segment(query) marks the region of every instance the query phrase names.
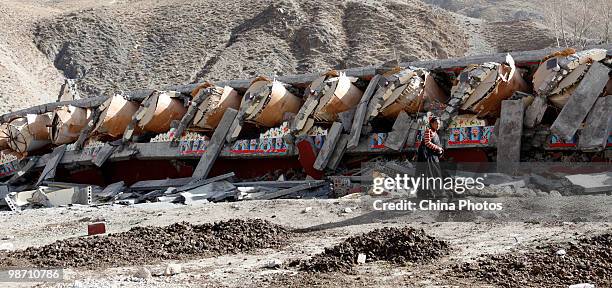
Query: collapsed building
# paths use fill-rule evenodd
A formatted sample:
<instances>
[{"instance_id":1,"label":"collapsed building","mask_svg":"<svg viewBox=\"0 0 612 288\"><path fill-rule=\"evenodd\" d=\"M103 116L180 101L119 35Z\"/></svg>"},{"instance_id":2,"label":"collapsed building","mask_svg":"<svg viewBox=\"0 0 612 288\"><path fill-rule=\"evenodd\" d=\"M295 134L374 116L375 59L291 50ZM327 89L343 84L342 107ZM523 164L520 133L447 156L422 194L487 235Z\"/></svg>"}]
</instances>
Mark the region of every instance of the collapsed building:
<instances>
[{"instance_id":1,"label":"collapsed building","mask_svg":"<svg viewBox=\"0 0 612 288\"><path fill-rule=\"evenodd\" d=\"M439 116L444 124L441 134L450 161L515 163L554 151L574 151L591 160L611 158L612 136L612 109L611 50L602 49L553 51L549 49L469 58L399 63L398 67L367 67L321 73L271 78L261 76L253 79L179 86L157 91L137 91L123 95L77 99L61 96L58 101L10 113L0 116L1 178L5 180L3 199L23 206L23 197L39 199L35 203L65 203L69 197L75 203L87 203L93 187L99 187L99 198L113 198L116 189L108 185L116 183L142 200L173 196L185 200L194 198L183 192L206 188L207 199L225 199L228 191L246 193L257 199L273 199L301 191L321 192L324 181L318 180L261 184L254 190L239 182L228 182L227 178L259 179L274 171L283 171L319 179L378 155L410 155L418 148L424 129L424 118L429 112ZM66 198L40 197L52 193L63 194ZM169 194L159 190L180 187ZM513 169L503 166L499 170L511 173ZM22 190L30 193L17 196Z\"/></svg>"}]
</instances>

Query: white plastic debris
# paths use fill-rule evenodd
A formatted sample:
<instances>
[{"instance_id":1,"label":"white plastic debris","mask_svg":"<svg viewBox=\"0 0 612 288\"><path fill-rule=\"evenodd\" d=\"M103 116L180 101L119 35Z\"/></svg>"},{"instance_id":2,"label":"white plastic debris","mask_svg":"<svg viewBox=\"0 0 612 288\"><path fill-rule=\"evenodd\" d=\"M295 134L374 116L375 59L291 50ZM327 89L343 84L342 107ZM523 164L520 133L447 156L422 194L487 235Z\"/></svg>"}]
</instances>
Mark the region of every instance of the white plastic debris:
<instances>
[{"instance_id":1,"label":"white plastic debris","mask_svg":"<svg viewBox=\"0 0 612 288\"><path fill-rule=\"evenodd\" d=\"M366 255L361 253L359 253L357 259L357 263L361 264L365 264L366 262Z\"/></svg>"}]
</instances>

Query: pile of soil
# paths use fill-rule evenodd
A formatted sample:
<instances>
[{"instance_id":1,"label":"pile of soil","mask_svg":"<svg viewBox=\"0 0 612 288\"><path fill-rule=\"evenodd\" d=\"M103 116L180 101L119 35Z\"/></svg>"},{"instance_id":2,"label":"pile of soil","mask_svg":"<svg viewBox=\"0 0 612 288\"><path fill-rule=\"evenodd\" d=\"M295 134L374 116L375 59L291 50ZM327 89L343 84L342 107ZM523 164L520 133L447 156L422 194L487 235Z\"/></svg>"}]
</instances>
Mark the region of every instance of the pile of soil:
<instances>
[{"instance_id":1,"label":"pile of soil","mask_svg":"<svg viewBox=\"0 0 612 288\"><path fill-rule=\"evenodd\" d=\"M40 247L30 247L24 250L12 252L0 257L0 267L16 266L27 267L69 267L97 267L148 264L167 259L184 259L213 256L247 251L257 248L274 248L285 244L288 236L288 230L278 225L259 219L243 220L234 219L210 224L193 225L186 222L177 223L163 227L135 227L126 232L102 236L84 237L63 240Z\"/></svg>"},{"instance_id":2,"label":"pile of soil","mask_svg":"<svg viewBox=\"0 0 612 288\"><path fill-rule=\"evenodd\" d=\"M490 256L475 263L465 263L454 267L451 273L458 277L475 277L491 283L501 287L561 287L579 283L591 283L601 287L612 287L612 234L606 234L581 240L577 243L569 243L563 247L559 245L549 245L537 247L537 250L522 254L512 253ZM563 248L565 254L559 252Z\"/></svg>"},{"instance_id":3,"label":"pile of soil","mask_svg":"<svg viewBox=\"0 0 612 288\"><path fill-rule=\"evenodd\" d=\"M441 257L448 254L450 249L446 241L439 240L426 234L422 229L418 230L410 227L402 228L385 228L377 229L367 233L351 237L339 244L331 248L326 248L324 252L315 256L308 260L300 263L300 270L311 272L349 272L357 263L357 258L360 253L366 255L366 262L372 262L382 260L391 262L396 264L403 265L409 262L418 263L424 263Z\"/></svg>"}]
</instances>

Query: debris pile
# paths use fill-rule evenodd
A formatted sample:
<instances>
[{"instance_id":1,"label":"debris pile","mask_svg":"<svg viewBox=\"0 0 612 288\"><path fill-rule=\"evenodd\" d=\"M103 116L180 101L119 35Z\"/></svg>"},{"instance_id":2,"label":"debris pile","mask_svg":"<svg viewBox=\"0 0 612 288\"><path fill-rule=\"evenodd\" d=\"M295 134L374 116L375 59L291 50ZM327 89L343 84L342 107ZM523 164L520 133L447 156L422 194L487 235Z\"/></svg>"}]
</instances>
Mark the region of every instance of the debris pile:
<instances>
[{"instance_id":1,"label":"debris pile","mask_svg":"<svg viewBox=\"0 0 612 288\"><path fill-rule=\"evenodd\" d=\"M500 287L534 286L543 287L565 287L578 283L594 283L599 287L610 287L612 283L612 275L610 271L612 267L612 234L604 234L599 236L583 239L575 243L570 242L566 245L551 244L540 248L536 251L524 253L510 253L490 256L473 263L466 263L454 266L451 274L461 278L470 277L478 278Z\"/></svg>"},{"instance_id":2,"label":"debris pile","mask_svg":"<svg viewBox=\"0 0 612 288\"><path fill-rule=\"evenodd\" d=\"M13 266L26 267L97 267L150 264L158 261L170 259L186 259L200 257L207 257L247 251L259 248L274 248L285 244L289 232L283 227L264 220L254 219L245 220L234 219L226 221L206 224L193 225L185 222L177 223L163 227L135 227L126 232L117 233L101 236L83 237L61 240L51 244L39 247L30 247L24 250L10 252L0 256L0 267L9 267Z\"/></svg>"},{"instance_id":3,"label":"debris pile","mask_svg":"<svg viewBox=\"0 0 612 288\"><path fill-rule=\"evenodd\" d=\"M311 272L333 272L337 271L346 272L351 270L354 266L358 264L360 254L365 255L365 262L386 261L401 265L408 263L421 263L430 261L444 256L449 253L450 249L446 242L435 238L426 234L422 229L418 230L411 227L397 228L391 228L385 227L360 235L351 237L339 244L331 248L326 248L324 252L315 256L308 260L299 263L301 270Z\"/></svg>"}]
</instances>

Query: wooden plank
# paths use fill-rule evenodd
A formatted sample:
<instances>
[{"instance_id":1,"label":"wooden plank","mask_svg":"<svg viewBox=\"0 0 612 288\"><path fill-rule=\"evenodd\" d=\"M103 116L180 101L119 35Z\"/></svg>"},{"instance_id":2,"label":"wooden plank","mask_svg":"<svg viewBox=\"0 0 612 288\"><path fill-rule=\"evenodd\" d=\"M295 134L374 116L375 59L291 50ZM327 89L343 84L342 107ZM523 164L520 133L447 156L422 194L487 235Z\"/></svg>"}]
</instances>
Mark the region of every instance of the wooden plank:
<instances>
[{"instance_id":1,"label":"wooden plank","mask_svg":"<svg viewBox=\"0 0 612 288\"><path fill-rule=\"evenodd\" d=\"M104 145L92 159L92 163L98 167L101 167L106 161L114 152L116 150L118 146L114 146L109 143L105 143Z\"/></svg>"},{"instance_id":2,"label":"wooden plank","mask_svg":"<svg viewBox=\"0 0 612 288\"><path fill-rule=\"evenodd\" d=\"M183 186L188 184L192 179L191 177L187 177L183 178L166 179L154 180L149 180L139 181L130 186L130 191L144 191L153 190L166 189L170 187L178 187Z\"/></svg>"},{"instance_id":3,"label":"wooden plank","mask_svg":"<svg viewBox=\"0 0 612 288\"><path fill-rule=\"evenodd\" d=\"M177 187L177 192L181 192L192 189L218 181L224 180L235 176L234 172L224 174L220 175L206 179L201 179L194 181L190 181L190 183Z\"/></svg>"},{"instance_id":4,"label":"wooden plank","mask_svg":"<svg viewBox=\"0 0 612 288\"><path fill-rule=\"evenodd\" d=\"M99 119L103 109L106 108L101 105L101 106L93 110L93 112L91 118L81 132L76 142L75 141L75 146L76 150L80 150L82 149L85 142L95 127Z\"/></svg>"},{"instance_id":5,"label":"wooden plank","mask_svg":"<svg viewBox=\"0 0 612 288\"><path fill-rule=\"evenodd\" d=\"M326 181L322 180L297 180L291 181L263 181L241 182L231 183L237 187L254 187L261 186L265 187L288 188L307 183L322 182L322 183Z\"/></svg>"},{"instance_id":6,"label":"wooden plank","mask_svg":"<svg viewBox=\"0 0 612 288\"><path fill-rule=\"evenodd\" d=\"M26 164L18 171L14 173L14 174L10 179L5 182L5 184L11 184L16 182L20 177L24 175L28 172L33 168L34 168L41 158L42 157L35 156L30 158Z\"/></svg>"},{"instance_id":7,"label":"wooden plank","mask_svg":"<svg viewBox=\"0 0 612 288\"><path fill-rule=\"evenodd\" d=\"M318 153L317 157L313 166L316 170L323 171L327 165L338 142L342 131L342 124L339 122L334 122L331 127L328 131L325 141L321 149Z\"/></svg>"},{"instance_id":8,"label":"wooden plank","mask_svg":"<svg viewBox=\"0 0 612 288\"><path fill-rule=\"evenodd\" d=\"M345 153L347 149L347 144L349 140L350 136L346 134L341 134L340 138L336 147L334 150L327 166L328 169L332 170L336 170Z\"/></svg>"},{"instance_id":9,"label":"wooden plank","mask_svg":"<svg viewBox=\"0 0 612 288\"><path fill-rule=\"evenodd\" d=\"M520 159L521 141L523 125L524 106L522 100L503 100L502 104L500 121L497 144L497 169L499 173L515 174L519 166Z\"/></svg>"},{"instance_id":10,"label":"wooden plank","mask_svg":"<svg viewBox=\"0 0 612 288\"><path fill-rule=\"evenodd\" d=\"M533 101L528 107L525 113L524 125L529 128L533 128L541 122L543 116L546 111L548 106L546 102L547 102L545 97L536 96Z\"/></svg>"},{"instance_id":11,"label":"wooden plank","mask_svg":"<svg viewBox=\"0 0 612 288\"><path fill-rule=\"evenodd\" d=\"M219 155L224 145L227 134L232 124L236 118L238 111L229 107L225 112L219 124L215 130L211 138L206 151L202 156L192 175L193 181L206 178L216 159Z\"/></svg>"},{"instance_id":12,"label":"wooden plank","mask_svg":"<svg viewBox=\"0 0 612 288\"><path fill-rule=\"evenodd\" d=\"M17 118L26 116L28 114L39 114L46 113L54 111L58 107L69 105L85 108L89 108L99 106L109 98L105 96L100 97L93 97L75 100L55 102L34 106L29 108L16 111L9 113L3 114L0 118L0 122L5 123Z\"/></svg>"},{"instance_id":13,"label":"wooden plank","mask_svg":"<svg viewBox=\"0 0 612 288\"><path fill-rule=\"evenodd\" d=\"M38 186L43 181L47 179L53 179L56 173L56 169L62 158L66 150L66 146L65 144L55 148L52 153L50 158L44 168L38 180L35 185Z\"/></svg>"},{"instance_id":14,"label":"wooden plank","mask_svg":"<svg viewBox=\"0 0 612 288\"><path fill-rule=\"evenodd\" d=\"M578 148L583 151L601 151L606 148L610 127L608 127L610 121L612 121L612 97L608 96L609 97L599 97L587 117L585 122L586 126L582 131L579 138Z\"/></svg>"},{"instance_id":15,"label":"wooden plank","mask_svg":"<svg viewBox=\"0 0 612 288\"><path fill-rule=\"evenodd\" d=\"M553 134L566 139L572 138L595 103L598 97L602 92L609 79L608 73L610 69L599 62L595 62L591 66L577 87L570 97L550 129Z\"/></svg>"},{"instance_id":16,"label":"wooden plank","mask_svg":"<svg viewBox=\"0 0 612 288\"><path fill-rule=\"evenodd\" d=\"M255 198L255 200L267 200L279 198L290 194L304 190L318 187L322 186L327 182L323 181L312 181L314 182L310 182L289 188L281 190L274 192L264 194L259 197Z\"/></svg>"},{"instance_id":17,"label":"wooden plank","mask_svg":"<svg viewBox=\"0 0 612 288\"><path fill-rule=\"evenodd\" d=\"M385 141L385 147L398 151L399 151L403 148L406 141L411 130L412 122L414 121L405 111L401 111L394 123L392 130Z\"/></svg>"},{"instance_id":18,"label":"wooden plank","mask_svg":"<svg viewBox=\"0 0 612 288\"><path fill-rule=\"evenodd\" d=\"M347 148L350 149L357 147L361 134L362 128L366 114L369 102L372 96L376 90L380 81L382 77L381 75L375 75L369 83L365 91L362 95L361 99L356 109L351 128L349 135L351 135L347 144Z\"/></svg>"}]
</instances>

